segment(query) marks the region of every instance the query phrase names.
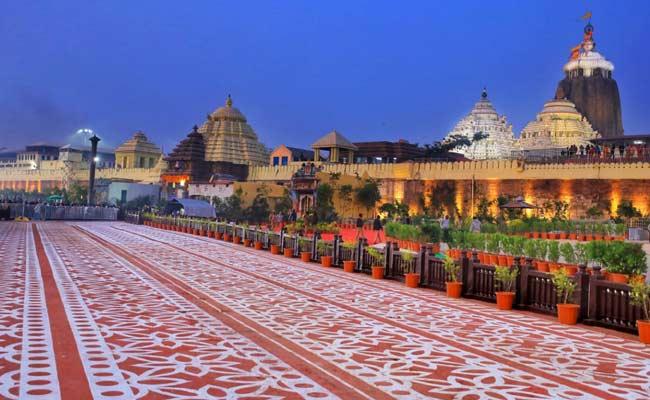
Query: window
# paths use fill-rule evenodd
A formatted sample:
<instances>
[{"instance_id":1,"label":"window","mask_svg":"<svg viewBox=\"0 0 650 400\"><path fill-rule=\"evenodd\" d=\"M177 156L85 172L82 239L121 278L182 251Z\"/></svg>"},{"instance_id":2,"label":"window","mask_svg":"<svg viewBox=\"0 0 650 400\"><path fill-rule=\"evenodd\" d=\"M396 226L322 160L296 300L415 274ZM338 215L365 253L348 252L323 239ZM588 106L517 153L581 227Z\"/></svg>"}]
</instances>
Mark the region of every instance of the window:
<instances>
[{"instance_id":1,"label":"window","mask_svg":"<svg viewBox=\"0 0 650 400\"><path fill-rule=\"evenodd\" d=\"M279 165L279 157L275 156L274 158L273 156L273 166L275 166Z\"/></svg>"},{"instance_id":2,"label":"window","mask_svg":"<svg viewBox=\"0 0 650 400\"><path fill-rule=\"evenodd\" d=\"M288 157L284 156L281 159L281 165L284 165L282 166L288 165Z\"/></svg>"}]
</instances>

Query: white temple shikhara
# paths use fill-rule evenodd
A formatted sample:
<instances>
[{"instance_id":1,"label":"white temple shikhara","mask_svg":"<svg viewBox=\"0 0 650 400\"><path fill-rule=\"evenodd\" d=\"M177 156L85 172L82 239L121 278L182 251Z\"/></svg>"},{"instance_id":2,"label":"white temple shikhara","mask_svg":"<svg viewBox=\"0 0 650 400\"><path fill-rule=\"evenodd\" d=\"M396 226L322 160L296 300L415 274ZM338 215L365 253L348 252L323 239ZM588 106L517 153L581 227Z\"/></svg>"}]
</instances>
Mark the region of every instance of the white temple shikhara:
<instances>
[{"instance_id":1,"label":"white temple shikhara","mask_svg":"<svg viewBox=\"0 0 650 400\"><path fill-rule=\"evenodd\" d=\"M476 133L482 133L489 136L488 137L465 147L455 149L454 151L462 154L469 159L493 159L509 157L515 140L512 129L512 125L508 123L505 116L499 116L488 98L487 91L484 89L481 95L481 99L476 103L470 113L461 120L447 136L446 140L454 135L462 135L468 137L471 141Z\"/></svg>"}]
</instances>

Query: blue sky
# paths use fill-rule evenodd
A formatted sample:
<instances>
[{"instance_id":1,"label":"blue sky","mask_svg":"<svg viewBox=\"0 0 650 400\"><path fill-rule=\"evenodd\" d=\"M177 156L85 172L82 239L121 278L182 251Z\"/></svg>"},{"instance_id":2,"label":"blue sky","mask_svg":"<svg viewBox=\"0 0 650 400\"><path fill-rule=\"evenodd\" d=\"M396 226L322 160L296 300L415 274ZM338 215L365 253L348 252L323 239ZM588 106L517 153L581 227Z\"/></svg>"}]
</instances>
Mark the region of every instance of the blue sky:
<instances>
[{"instance_id":1,"label":"blue sky","mask_svg":"<svg viewBox=\"0 0 650 400\"><path fill-rule=\"evenodd\" d=\"M89 126L105 139L103 144L116 145L140 129L168 151L232 93L235 105L246 115L263 142L270 148L282 143L305 147L334 127L353 141L405 139L426 144L443 137L472 106L486 85L498 112L506 115L518 133L553 95L571 47L580 42L584 23L579 18L588 9L592 11L597 49L613 62L622 100L624 126L627 134L650 133L648 106L650 59L647 34L650 1L368 1L130 1L33 1L3 1L0 15L0 147L18 147L31 142L44 141L63 144L76 129Z\"/></svg>"}]
</instances>

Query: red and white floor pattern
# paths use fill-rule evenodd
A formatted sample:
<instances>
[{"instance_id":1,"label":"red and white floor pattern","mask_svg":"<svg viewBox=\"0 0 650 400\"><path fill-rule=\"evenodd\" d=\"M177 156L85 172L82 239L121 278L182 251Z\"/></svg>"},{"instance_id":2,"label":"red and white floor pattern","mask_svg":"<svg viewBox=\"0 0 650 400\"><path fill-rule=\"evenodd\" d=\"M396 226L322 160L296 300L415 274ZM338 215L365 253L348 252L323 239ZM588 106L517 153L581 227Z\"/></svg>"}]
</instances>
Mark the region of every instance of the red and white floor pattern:
<instances>
[{"instance_id":1,"label":"red and white floor pattern","mask_svg":"<svg viewBox=\"0 0 650 400\"><path fill-rule=\"evenodd\" d=\"M119 223L46 223L32 224L6 223L0 226L0 398L195 399L291 399L295 398L390 399L650 399L650 347L640 344L634 337L581 326L567 327L531 313L497 312L492 305L472 301L447 299L442 293L424 289L409 289L395 282L370 280L366 275L350 274L206 238Z\"/></svg>"}]
</instances>

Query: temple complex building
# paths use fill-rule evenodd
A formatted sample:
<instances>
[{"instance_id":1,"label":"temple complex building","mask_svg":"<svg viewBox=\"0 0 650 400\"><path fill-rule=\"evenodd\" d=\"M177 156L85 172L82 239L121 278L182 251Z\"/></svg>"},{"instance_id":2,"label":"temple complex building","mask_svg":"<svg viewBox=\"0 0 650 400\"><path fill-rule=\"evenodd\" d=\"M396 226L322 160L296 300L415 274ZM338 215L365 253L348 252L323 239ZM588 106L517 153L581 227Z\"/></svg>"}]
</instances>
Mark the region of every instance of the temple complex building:
<instances>
[{"instance_id":1,"label":"temple complex building","mask_svg":"<svg viewBox=\"0 0 650 400\"><path fill-rule=\"evenodd\" d=\"M131 138L118 147L115 151L115 155L116 165L120 168L154 168L160 160L162 156L162 152L159 147L150 141L142 131L137 131Z\"/></svg>"},{"instance_id":2,"label":"temple complex building","mask_svg":"<svg viewBox=\"0 0 650 400\"><path fill-rule=\"evenodd\" d=\"M247 122L247 118L234 106L229 94L225 106L219 108L207 116L206 122L197 130L204 136L205 148L205 161L229 162L234 164L257 165L264 165L268 163L268 152L264 145L258 141L258 137L251 126Z\"/></svg>"},{"instance_id":3,"label":"temple complex building","mask_svg":"<svg viewBox=\"0 0 650 400\"><path fill-rule=\"evenodd\" d=\"M589 144L591 140L595 139L599 137L598 133L593 130L588 120L576 110L575 106L571 101L564 99L559 100L553 100L546 102L541 112L537 114L537 118L526 125L521 134L518 143L518 147L523 150L565 148L573 145L577 146Z\"/></svg>"},{"instance_id":4,"label":"temple complex building","mask_svg":"<svg viewBox=\"0 0 650 400\"><path fill-rule=\"evenodd\" d=\"M499 116L488 97L487 91L484 89L479 100L474 106L470 113L461 120L447 136L446 140L457 135L466 136L471 142L479 132L488 136L469 145L453 150L459 153L470 159L495 159L509 157L514 143L514 137L512 129L512 125L508 123L505 116Z\"/></svg>"},{"instance_id":5,"label":"temple complex building","mask_svg":"<svg viewBox=\"0 0 650 400\"><path fill-rule=\"evenodd\" d=\"M584 29L583 41L572 49L570 59L564 67L565 78L558 83L555 99L567 99L573 102L578 112L586 117L594 129L604 138L622 136L624 131L622 121L620 97L617 84L612 76L614 68L613 63L605 59L603 55L594 50L596 45L593 36L594 28L589 22Z\"/></svg>"}]
</instances>

